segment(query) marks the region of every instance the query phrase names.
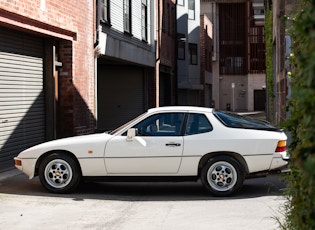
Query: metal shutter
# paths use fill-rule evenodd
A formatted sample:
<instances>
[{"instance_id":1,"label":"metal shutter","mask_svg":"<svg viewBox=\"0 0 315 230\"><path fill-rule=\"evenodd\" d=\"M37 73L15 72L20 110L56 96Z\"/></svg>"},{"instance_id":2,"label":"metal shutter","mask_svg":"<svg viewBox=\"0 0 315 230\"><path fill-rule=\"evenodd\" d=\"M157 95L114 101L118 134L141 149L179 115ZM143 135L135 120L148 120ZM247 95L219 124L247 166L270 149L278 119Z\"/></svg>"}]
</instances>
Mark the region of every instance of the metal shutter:
<instances>
[{"instance_id":1,"label":"metal shutter","mask_svg":"<svg viewBox=\"0 0 315 230\"><path fill-rule=\"evenodd\" d=\"M45 111L43 81L43 42L40 38L19 32L0 27L0 171L13 166L13 157L23 150L29 147L45 141Z\"/></svg>"},{"instance_id":2,"label":"metal shutter","mask_svg":"<svg viewBox=\"0 0 315 230\"><path fill-rule=\"evenodd\" d=\"M103 130L112 130L132 119L144 112L144 84L143 69L139 67L129 66L116 66L100 65L98 70L99 74L98 79L98 129Z\"/></svg>"}]
</instances>

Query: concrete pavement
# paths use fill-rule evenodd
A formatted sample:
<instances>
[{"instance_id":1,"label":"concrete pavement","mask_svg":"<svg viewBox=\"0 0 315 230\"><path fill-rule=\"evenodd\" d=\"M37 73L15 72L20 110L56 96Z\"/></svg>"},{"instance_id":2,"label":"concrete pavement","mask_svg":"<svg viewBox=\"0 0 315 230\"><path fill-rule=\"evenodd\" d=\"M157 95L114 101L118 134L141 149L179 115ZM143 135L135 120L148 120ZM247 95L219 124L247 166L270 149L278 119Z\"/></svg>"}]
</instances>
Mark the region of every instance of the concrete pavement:
<instances>
[{"instance_id":1,"label":"concrete pavement","mask_svg":"<svg viewBox=\"0 0 315 230\"><path fill-rule=\"evenodd\" d=\"M138 230L178 230L189 230L193 229L200 230L218 229L231 230L253 229L258 230L270 230L279 228L275 218L281 218L280 208L286 200L281 194L285 187L278 176L273 175L266 178L252 179L246 181L242 190L234 196L223 198L213 197L206 192L200 183L84 183L75 193L58 195L49 193L41 186L38 177L30 180L23 174L16 170L11 170L1 174L0 179L0 229L30 229L34 230L75 229Z\"/></svg>"},{"instance_id":2,"label":"concrete pavement","mask_svg":"<svg viewBox=\"0 0 315 230\"><path fill-rule=\"evenodd\" d=\"M9 169L5 171L0 172L0 181L7 179L11 177L18 176L16 175L22 174L22 172L15 168L10 168L12 169Z\"/></svg>"}]
</instances>

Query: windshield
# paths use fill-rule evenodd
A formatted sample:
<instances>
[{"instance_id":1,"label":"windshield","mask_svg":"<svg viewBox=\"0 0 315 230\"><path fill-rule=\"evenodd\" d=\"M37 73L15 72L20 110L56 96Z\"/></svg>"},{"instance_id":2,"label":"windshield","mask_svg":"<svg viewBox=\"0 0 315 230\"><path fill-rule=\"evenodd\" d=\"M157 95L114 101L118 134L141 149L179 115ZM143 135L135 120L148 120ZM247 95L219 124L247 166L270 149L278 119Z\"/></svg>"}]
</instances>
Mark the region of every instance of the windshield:
<instances>
[{"instance_id":1,"label":"windshield","mask_svg":"<svg viewBox=\"0 0 315 230\"><path fill-rule=\"evenodd\" d=\"M266 121L261 119L257 119L249 116L242 116L238 114L229 112L215 111L214 110L214 114L218 119L218 120L226 126L228 127L235 128L259 129L264 130L276 131L280 131L280 129L271 125L270 123Z\"/></svg>"},{"instance_id":2,"label":"windshield","mask_svg":"<svg viewBox=\"0 0 315 230\"><path fill-rule=\"evenodd\" d=\"M129 124L141 117L145 114L147 113L144 113L140 115L128 122L119 127L112 131L108 132L110 135L113 135L117 133L121 130L128 126Z\"/></svg>"}]
</instances>

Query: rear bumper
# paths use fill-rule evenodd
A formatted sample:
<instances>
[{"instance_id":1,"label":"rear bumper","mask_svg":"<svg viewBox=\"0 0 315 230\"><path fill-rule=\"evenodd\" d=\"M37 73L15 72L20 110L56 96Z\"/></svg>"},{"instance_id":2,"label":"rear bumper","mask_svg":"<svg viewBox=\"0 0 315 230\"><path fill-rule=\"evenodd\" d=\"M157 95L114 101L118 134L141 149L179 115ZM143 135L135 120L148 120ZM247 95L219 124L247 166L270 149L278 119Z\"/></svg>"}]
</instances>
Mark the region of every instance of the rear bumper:
<instances>
[{"instance_id":1,"label":"rear bumper","mask_svg":"<svg viewBox=\"0 0 315 230\"><path fill-rule=\"evenodd\" d=\"M270 171L277 170L282 168L287 167L288 163L289 156L287 159L286 155L284 158L283 154L275 154L273 158L272 159L271 164L269 170Z\"/></svg>"},{"instance_id":2,"label":"rear bumper","mask_svg":"<svg viewBox=\"0 0 315 230\"><path fill-rule=\"evenodd\" d=\"M288 161L290 159L291 155L288 151L284 151L286 152L281 152L280 154L283 160Z\"/></svg>"}]
</instances>

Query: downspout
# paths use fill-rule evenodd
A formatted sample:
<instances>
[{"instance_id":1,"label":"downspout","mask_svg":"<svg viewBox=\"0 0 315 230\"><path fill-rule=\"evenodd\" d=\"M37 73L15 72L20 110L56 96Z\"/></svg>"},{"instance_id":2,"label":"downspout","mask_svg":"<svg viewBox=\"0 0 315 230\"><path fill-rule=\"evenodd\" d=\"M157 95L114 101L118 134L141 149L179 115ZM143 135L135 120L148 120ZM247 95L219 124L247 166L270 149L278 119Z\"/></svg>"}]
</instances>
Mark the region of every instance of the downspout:
<instances>
[{"instance_id":1,"label":"downspout","mask_svg":"<svg viewBox=\"0 0 315 230\"><path fill-rule=\"evenodd\" d=\"M177 27L177 1L175 1L175 37L174 41L175 45L175 77L175 105L178 105L178 44Z\"/></svg>"},{"instance_id":2,"label":"downspout","mask_svg":"<svg viewBox=\"0 0 315 230\"><path fill-rule=\"evenodd\" d=\"M98 85L97 77L98 75L98 68L97 68L99 48L99 34L101 31L100 32L101 8L101 0L97 0L96 7L96 11L95 9L96 15L96 26L95 30L96 32L96 37L94 45L94 103L95 121L95 128L97 131L98 125L98 99L97 94L98 96L98 89L97 91Z\"/></svg>"},{"instance_id":3,"label":"downspout","mask_svg":"<svg viewBox=\"0 0 315 230\"><path fill-rule=\"evenodd\" d=\"M156 77L155 81L156 89L156 107L159 107L159 79L160 55L160 4L161 6L160 0L158 0L158 5L157 10L158 8L157 17L157 33L156 40L157 38L156 51L156 69L155 73Z\"/></svg>"}]
</instances>

